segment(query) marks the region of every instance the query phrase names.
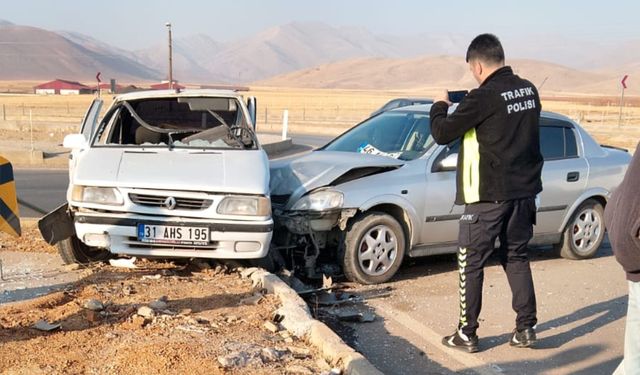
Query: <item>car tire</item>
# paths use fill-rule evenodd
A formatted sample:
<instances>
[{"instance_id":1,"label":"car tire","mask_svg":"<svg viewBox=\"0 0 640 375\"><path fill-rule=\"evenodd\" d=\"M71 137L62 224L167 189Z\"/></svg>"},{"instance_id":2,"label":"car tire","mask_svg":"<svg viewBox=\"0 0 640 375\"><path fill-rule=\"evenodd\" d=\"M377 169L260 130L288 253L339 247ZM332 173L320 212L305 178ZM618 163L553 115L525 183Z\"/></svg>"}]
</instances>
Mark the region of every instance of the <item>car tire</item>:
<instances>
[{"instance_id":1,"label":"car tire","mask_svg":"<svg viewBox=\"0 0 640 375\"><path fill-rule=\"evenodd\" d=\"M64 263L69 264L75 263L82 264L87 264L95 262L103 262L113 257L113 256L108 250L93 248L82 243L75 235L61 241L57 245L58 251Z\"/></svg>"},{"instance_id":2,"label":"car tire","mask_svg":"<svg viewBox=\"0 0 640 375\"><path fill-rule=\"evenodd\" d=\"M604 212L602 204L595 200L589 199L582 203L574 213L564 229L560 243L554 246L557 253L563 258L575 260L587 259L591 258L596 254L604 239L605 235Z\"/></svg>"},{"instance_id":3,"label":"car tire","mask_svg":"<svg viewBox=\"0 0 640 375\"><path fill-rule=\"evenodd\" d=\"M393 277L403 262L406 244L405 235L402 227L395 218L385 213L371 212L354 220L347 230L344 247L340 257L340 262L347 280L364 284L373 284L384 283Z\"/></svg>"}]
</instances>

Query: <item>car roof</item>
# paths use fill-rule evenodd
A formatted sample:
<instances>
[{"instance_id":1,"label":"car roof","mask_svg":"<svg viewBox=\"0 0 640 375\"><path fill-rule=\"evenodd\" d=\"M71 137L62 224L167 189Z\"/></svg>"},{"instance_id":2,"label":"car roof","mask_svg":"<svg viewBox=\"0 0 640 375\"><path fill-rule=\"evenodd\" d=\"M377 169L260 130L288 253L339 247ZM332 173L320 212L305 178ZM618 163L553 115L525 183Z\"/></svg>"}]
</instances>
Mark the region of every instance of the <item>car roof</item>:
<instances>
[{"instance_id":1,"label":"car roof","mask_svg":"<svg viewBox=\"0 0 640 375\"><path fill-rule=\"evenodd\" d=\"M189 97L230 97L239 99L243 96L232 90L206 89L187 89L179 91L173 90L155 90L139 91L118 95L115 98L116 101L134 100L149 98L166 98Z\"/></svg>"},{"instance_id":2,"label":"car roof","mask_svg":"<svg viewBox=\"0 0 640 375\"><path fill-rule=\"evenodd\" d=\"M407 111L422 112L429 113L431 108L433 104L418 104L414 105L391 109L387 112L400 112ZM568 121L573 121L568 117L558 113L547 111L542 111L540 116L547 118ZM453 104L449 109L450 114L457 106L457 104Z\"/></svg>"},{"instance_id":3,"label":"car roof","mask_svg":"<svg viewBox=\"0 0 640 375\"><path fill-rule=\"evenodd\" d=\"M400 98L396 98L389 100L389 102L396 101L404 100L409 101L429 102L433 102L433 99L424 97L398 97Z\"/></svg>"}]
</instances>

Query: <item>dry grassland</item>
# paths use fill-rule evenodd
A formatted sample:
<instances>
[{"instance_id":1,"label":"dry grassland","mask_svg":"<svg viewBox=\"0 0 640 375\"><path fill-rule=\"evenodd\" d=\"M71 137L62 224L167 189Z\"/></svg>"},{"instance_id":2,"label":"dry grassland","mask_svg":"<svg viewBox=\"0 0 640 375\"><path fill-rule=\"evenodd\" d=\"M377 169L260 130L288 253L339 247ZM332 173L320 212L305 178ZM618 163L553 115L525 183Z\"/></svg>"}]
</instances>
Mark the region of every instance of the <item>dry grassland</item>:
<instances>
[{"instance_id":1,"label":"dry grassland","mask_svg":"<svg viewBox=\"0 0 640 375\"><path fill-rule=\"evenodd\" d=\"M255 87L249 92L243 94L256 96L258 100L258 130L262 132L279 132L282 128L283 110L289 110L289 131L295 133L336 135L367 118L370 113L392 98L401 97L432 97L437 94L437 90L415 91L385 91L265 88ZM627 98L620 117L619 98L611 97L577 96L543 97L543 109L563 114L581 123L599 142L627 148L634 149L640 138L640 98L636 97ZM52 95L48 96L34 95L0 94L0 130L24 131L29 129L30 119L36 131L51 133L65 133L77 128L86 110L94 97L90 95L68 96ZM106 110L112 100L112 95L103 95Z\"/></svg>"}]
</instances>

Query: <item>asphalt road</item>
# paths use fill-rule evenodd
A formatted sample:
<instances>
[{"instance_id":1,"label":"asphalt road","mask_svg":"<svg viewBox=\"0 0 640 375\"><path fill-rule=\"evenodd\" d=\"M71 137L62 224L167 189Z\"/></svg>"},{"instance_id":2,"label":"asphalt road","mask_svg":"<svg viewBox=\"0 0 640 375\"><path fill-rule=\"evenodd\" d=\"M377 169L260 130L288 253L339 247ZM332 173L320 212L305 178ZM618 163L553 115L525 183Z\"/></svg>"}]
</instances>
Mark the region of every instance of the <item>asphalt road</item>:
<instances>
[{"instance_id":1,"label":"asphalt road","mask_svg":"<svg viewBox=\"0 0 640 375\"><path fill-rule=\"evenodd\" d=\"M376 366L387 375L416 374L550 374L612 374L622 358L624 337L624 326L627 304L627 284L622 270L613 257L609 244L605 242L596 258L580 261L572 261L559 258L547 249L535 249L532 253L532 270L535 282L538 310L538 343L534 349L513 348L507 343L514 326L515 313L511 310L511 295L504 271L495 260L485 271L483 305L478 332L481 352L473 354L464 353L441 346L441 338L455 331L458 312L458 274L454 255L428 257L408 261L391 283L369 287L356 286L357 293L369 299L361 309L372 309L379 317L374 323L347 323L347 338ZM384 298L374 298L381 293L390 295Z\"/></svg>"},{"instance_id":2,"label":"asphalt road","mask_svg":"<svg viewBox=\"0 0 640 375\"><path fill-rule=\"evenodd\" d=\"M14 176L18 198L21 203L19 208L20 216L26 218L41 217L43 213L51 211L66 202L66 192L69 178L68 171L64 169L19 169L14 172Z\"/></svg>"},{"instance_id":3,"label":"asphalt road","mask_svg":"<svg viewBox=\"0 0 640 375\"><path fill-rule=\"evenodd\" d=\"M20 207L20 216L26 218L37 218L41 217L43 213L52 211L66 201L66 192L68 184L68 171L65 169L17 169L14 173L16 184L17 195L21 202ZM288 156L320 147L330 141L333 137L323 136L290 134L296 147L289 151L279 156Z\"/></svg>"}]
</instances>

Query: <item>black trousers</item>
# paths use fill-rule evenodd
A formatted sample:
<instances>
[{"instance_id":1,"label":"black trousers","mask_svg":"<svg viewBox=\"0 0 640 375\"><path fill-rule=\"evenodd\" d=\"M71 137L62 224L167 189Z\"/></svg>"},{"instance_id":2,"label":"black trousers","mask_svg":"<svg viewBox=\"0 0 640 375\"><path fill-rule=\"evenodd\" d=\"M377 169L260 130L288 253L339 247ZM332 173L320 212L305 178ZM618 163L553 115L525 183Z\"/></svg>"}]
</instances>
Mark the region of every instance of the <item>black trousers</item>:
<instances>
[{"instance_id":1,"label":"black trousers","mask_svg":"<svg viewBox=\"0 0 640 375\"><path fill-rule=\"evenodd\" d=\"M516 313L516 328L520 330L532 327L537 323L536 312L536 299L527 250L528 241L532 238L536 212L534 197L521 199L497 202L480 202L467 205L459 223L459 244L458 259L460 283L460 316L459 327L465 335L474 336L479 325L478 320L482 304L482 292L484 275L483 268L494 251L498 251L501 264L506 273L512 294L512 307ZM495 249L496 238L500 240L499 248Z\"/></svg>"}]
</instances>

